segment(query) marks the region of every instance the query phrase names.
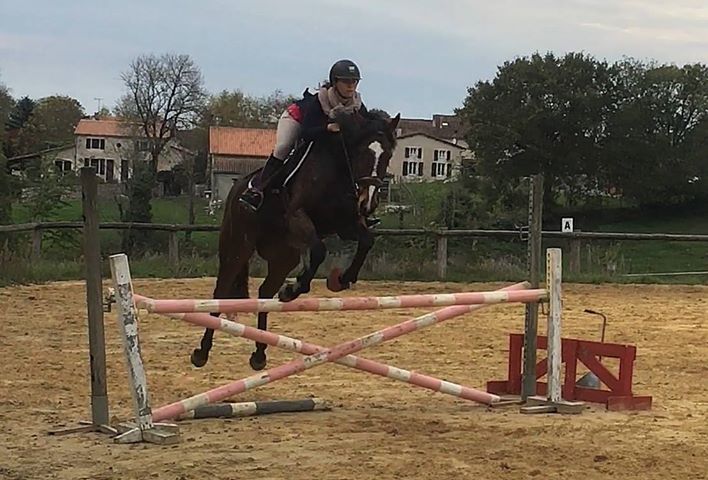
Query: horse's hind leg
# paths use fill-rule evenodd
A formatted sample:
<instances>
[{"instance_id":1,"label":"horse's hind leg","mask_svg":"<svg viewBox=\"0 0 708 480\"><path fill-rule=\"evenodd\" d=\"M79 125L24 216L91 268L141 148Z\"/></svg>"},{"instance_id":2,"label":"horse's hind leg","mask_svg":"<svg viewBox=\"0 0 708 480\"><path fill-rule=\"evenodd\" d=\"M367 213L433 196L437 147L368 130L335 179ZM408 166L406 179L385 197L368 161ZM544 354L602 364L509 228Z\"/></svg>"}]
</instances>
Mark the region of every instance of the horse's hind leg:
<instances>
[{"instance_id":1,"label":"horse's hind leg","mask_svg":"<svg viewBox=\"0 0 708 480\"><path fill-rule=\"evenodd\" d=\"M249 298L248 287L249 269L248 261L252 253L253 249L247 249L234 261L228 261L224 259L220 260L219 270L213 296L214 299L225 298ZM191 361L194 366L201 367L207 363L209 354L213 344L214 329L206 329L200 343L200 348L194 350L191 356ZM211 312L212 316L218 317L221 312Z\"/></svg>"},{"instance_id":2,"label":"horse's hind leg","mask_svg":"<svg viewBox=\"0 0 708 480\"><path fill-rule=\"evenodd\" d=\"M276 294L283 284L288 275L297 265L299 261L299 253L297 250L283 246L283 250L279 252L275 258L268 258L268 272L264 281L259 288L259 298L266 299L271 299ZM256 342L256 349L251 355L249 363L254 370L262 370L267 364L266 350L267 344ZM262 312L258 314L258 329L267 330L267 312Z\"/></svg>"}]
</instances>

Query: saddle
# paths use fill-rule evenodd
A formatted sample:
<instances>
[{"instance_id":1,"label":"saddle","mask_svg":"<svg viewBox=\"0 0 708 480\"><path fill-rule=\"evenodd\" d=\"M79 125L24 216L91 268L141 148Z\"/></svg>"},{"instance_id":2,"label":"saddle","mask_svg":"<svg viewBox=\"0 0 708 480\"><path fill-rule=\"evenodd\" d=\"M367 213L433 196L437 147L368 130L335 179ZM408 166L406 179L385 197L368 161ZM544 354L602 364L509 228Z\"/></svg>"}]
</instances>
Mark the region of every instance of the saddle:
<instances>
[{"instance_id":1,"label":"saddle","mask_svg":"<svg viewBox=\"0 0 708 480\"><path fill-rule=\"evenodd\" d=\"M280 193L292 180L303 164L307 157L312 146L312 142L306 142L299 139L284 160L282 165L278 170L271 178L267 180L267 185L265 191L275 193Z\"/></svg>"}]
</instances>

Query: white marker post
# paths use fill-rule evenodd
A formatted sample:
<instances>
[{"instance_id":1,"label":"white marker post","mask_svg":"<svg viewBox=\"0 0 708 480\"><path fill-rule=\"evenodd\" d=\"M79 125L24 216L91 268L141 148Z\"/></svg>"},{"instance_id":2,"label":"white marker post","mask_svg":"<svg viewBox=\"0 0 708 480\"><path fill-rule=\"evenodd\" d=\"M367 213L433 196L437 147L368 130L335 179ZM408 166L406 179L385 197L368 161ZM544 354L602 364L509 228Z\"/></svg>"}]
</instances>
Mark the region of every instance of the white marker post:
<instances>
[{"instance_id":1,"label":"white marker post","mask_svg":"<svg viewBox=\"0 0 708 480\"><path fill-rule=\"evenodd\" d=\"M546 262L546 280L549 299L549 311L547 323L547 371L548 385L546 397L537 396L528 398L527 405L521 408L521 413L581 413L584 407L584 403L566 401L562 399L562 343L561 330L562 308L562 251L558 248L548 248Z\"/></svg>"},{"instance_id":2,"label":"white marker post","mask_svg":"<svg viewBox=\"0 0 708 480\"><path fill-rule=\"evenodd\" d=\"M149 401L146 376L140 352L136 311L133 298L132 283L127 257L124 253L110 256L110 265L115 292L118 324L124 348L132 397L134 402L135 422L124 424L118 426L119 435L113 438L116 443L136 443L142 441L159 444L173 444L179 442L179 432L177 424L153 423L151 409Z\"/></svg>"}]
</instances>

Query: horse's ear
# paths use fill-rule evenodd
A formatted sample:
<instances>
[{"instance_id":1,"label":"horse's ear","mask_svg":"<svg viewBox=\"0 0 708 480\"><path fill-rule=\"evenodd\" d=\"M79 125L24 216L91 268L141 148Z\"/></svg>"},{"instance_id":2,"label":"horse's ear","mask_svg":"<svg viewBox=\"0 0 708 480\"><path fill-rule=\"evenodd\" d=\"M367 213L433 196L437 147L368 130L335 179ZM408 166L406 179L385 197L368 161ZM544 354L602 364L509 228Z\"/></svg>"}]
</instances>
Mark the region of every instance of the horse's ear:
<instances>
[{"instance_id":1,"label":"horse's ear","mask_svg":"<svg viewBox=\"0 0 708 480\"><path fill-rule=\"evenodd\" d=\"M394 118L390 120L389 125L389 127L391 131L395 131L401 118L400 111Z\"/></svg>"}]
</instances>

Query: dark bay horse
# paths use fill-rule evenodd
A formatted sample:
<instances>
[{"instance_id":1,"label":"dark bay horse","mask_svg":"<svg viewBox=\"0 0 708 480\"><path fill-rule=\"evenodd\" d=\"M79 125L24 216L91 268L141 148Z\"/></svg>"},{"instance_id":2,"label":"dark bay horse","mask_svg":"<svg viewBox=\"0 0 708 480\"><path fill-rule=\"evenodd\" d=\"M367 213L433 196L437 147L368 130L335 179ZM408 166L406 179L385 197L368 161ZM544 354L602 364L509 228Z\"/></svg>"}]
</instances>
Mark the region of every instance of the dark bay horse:
<instances>
[{"instance_id":1,"label":"dark bay horse","mask_svg":"<svg viewBox=\"0 0 708 480\"><path fill-rule=\"evenodd\" d=\"M337 117L341 132L302 146L300 155L294 154L286 165L284 175L270 186L260 210L255 213L239 203L238 198L247 187L249 179L258 172L234 184L227 198L219 235L219 267L213 298L248 298L249 260L255 252L267 262L267 274L258 291L258 298L273 298L276 293L281 301L290 301L310 291L310 285L327 252L323 239L336 234L340 239L358 242L356 252L348 268L342 274L337 270L330 274L326 285L331 291L341 291L357 281L360 270L374 242L374 236L364 221L378 206L378 193L396 145L395 131L401 114L390 120L378 113L369 112L366 116L348 115ZM200 367L207 363L213 340L213 330L207 328L201 340L200 348L194 350L191 357L193 365ZM266 344L256 343L256 349L250 357L250 365L255 370L266 368ZM287 276L300 262L302 257L304 266L293 283L285 283ZM258 329L267 329L267 313L258 313ZM300 165L295 172L288 175L294 165Z\"/></svg>"}]
</instances>

